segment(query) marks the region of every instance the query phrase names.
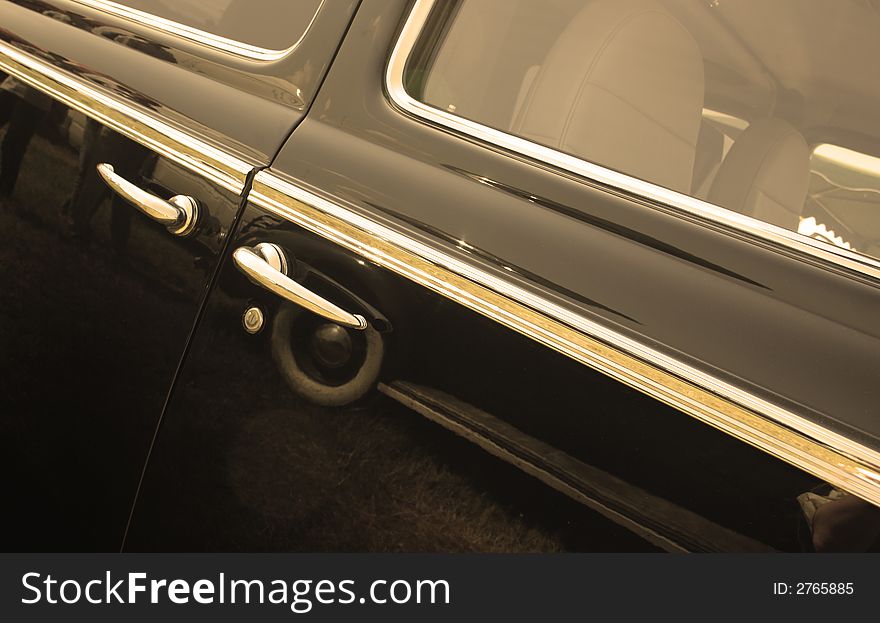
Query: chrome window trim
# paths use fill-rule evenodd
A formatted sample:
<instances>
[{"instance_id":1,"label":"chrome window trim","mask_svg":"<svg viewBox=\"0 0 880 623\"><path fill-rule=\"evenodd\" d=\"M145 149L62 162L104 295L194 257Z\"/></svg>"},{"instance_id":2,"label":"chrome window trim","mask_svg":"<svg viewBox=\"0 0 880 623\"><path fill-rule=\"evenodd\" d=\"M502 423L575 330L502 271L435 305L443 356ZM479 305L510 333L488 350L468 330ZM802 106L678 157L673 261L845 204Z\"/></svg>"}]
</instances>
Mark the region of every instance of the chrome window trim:
<instances>
[{"instance_id":1,"label":"chrome window trim","mask_svg":"<svg viewBox=\"0 0 880 623\"><path fill-rule=\"evenodd\" d=\"M110 94L68 71L59 69L31 54L18 49L4 41L0 41L0 69L72 108L90 117L167 158L237 194L241 194L245 186L247 176L255 166L224 150L213 146L163 121L136 105L129 104L120 97Z\"/></svg>"},{"instance_id":2,"label":"chrome window trim","mask_svg":"<svg viewBox=\"0 0 880 623\"><path fill-rule=\"evenodd\" d=\"M774 244L866 276L880 283L880 260L816 240L786 229L751 217L604 167L430 106L411 97L404 88L403 80L406 63L419 37L436 0L416 0L389 58L384 78L385 88L393 104L403 111L421 119L542 162L590 180L673 208L678 211L770 242Z\"/></svg>"},{"instance_id":3,"label":"chrome window trim","mask_svg":"<svg viewBox=\"0 0 880 623\"><path fill-rule=\"evenodd\" d=\"M603 373L824 480L880 506L880 453L874 450L645 345L446 252L372 220L353 209L323 197L279 176L268 169L255 174L249 201L286 220L530 338L589 367Z\"/></svg>"},{"instance_id":4,"label":"chrome window trim","mask_svg":"<svg viewBox=\"0 0 880 623\"><path fill-rule=\"evenodd\" d=\"M71 0L74 2L113 16L133 21L141 26L161 31L185 39L189 41L252 60L264 62L276 61L286 56L296 49L306 36L324 5L325 0L321 0L314 14L300 37L290 46L284 49L270 49L231 39L202 30L109 0Z\"/></svg>"}]
</instances>

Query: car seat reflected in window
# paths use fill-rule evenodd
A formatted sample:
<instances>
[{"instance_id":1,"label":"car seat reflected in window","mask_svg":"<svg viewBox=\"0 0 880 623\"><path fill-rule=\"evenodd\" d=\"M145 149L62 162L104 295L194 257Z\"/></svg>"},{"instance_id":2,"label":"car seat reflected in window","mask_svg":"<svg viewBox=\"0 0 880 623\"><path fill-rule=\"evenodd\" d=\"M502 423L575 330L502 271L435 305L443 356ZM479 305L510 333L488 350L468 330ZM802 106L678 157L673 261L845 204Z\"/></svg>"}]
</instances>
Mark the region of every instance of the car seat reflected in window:
<instances>
[{"instance_id":1,"label":"car seat reflected in window","mask_svg":"<svg viewBox=\"0 0 880 623\"><path fill-rule=\"evenodd\" d=\"M427 27L409 58L403 82L410 95L433 107L620 172L837 246L880 257L880 191L876 164L867 175L863 166L855 181L854 159L837 156L832 167L822 144L861 155L859 162L880 162L880 80L864 70L880 58L880 10L858 0L780 0L770 3L759 0L546 0L463 0L436 4Z\"/></svg>"}]
</instances>

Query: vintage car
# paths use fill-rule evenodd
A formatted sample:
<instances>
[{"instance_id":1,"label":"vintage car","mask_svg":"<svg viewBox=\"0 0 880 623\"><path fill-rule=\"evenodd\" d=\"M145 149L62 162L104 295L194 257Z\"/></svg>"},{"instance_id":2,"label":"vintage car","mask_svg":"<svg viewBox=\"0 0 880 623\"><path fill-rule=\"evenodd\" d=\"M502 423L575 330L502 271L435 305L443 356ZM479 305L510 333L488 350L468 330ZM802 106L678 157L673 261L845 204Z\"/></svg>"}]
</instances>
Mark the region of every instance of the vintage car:
<instances>
[{"instance_id":1,"label":"vintage car","mask_svg":"<svg viewBox=\"0 0 880 623\"><path fill-rule=\"evenodd\" d=\"M0 1L2 249L0 253L0 438L3 444L3 550L580 551L876 550L880 524L880 244L880 4L865 0L40 0Z\"/></svg>"}]
</instances>

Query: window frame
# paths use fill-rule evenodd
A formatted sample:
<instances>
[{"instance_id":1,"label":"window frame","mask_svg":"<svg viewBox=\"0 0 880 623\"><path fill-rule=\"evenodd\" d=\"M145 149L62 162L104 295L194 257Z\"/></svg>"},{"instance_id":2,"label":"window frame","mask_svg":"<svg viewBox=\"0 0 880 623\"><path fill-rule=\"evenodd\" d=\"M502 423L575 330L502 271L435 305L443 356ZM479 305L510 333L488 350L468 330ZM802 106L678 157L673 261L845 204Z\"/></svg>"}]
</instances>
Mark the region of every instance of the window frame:
<instances>
[{"instance_id":1,"label":"window frame","mask_svg":"<svg viewBox=\"0 0 880 623\"><path fill-rule=\"evenodd\" d=\"M282 49L273 49L257 46L218 35L109 0L71 0L76 3L107 14L132 21L141 26L157 30L224 52L254 61L267 62L277 61L294 51L305 38L324 6L326 0L321 0L314 14L299 38L289 47Z\"/></svg>"},{"instance_id":2,"label":"window frame","mask_svg":"<svg viewBox=\"0 0 880 623\"><path fill-rule=\"evenodd\" d=\"M745 234L754 239L771 243L775 247L824 262L870 278L876 284L880 284L880 263L878 259L819 241L798 233L608 168L431 106L412 97L406 90L404 84L405 69L433 10L436 0L415 0L389 57L384 77L385 90L393 106L399 110L420 120L449 129L586 179L639 197L670 208L678 215L693 218L708 226L721 225L728 233Z\"/></svg>"}]
</instances>

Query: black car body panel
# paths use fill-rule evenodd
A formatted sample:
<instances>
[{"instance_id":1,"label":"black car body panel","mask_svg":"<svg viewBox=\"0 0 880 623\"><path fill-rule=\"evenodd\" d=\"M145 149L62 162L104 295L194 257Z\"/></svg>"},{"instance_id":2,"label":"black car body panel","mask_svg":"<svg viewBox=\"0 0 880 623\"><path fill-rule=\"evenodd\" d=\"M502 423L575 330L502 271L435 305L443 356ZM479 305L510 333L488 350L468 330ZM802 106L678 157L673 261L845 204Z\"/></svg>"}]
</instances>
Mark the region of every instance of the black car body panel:
<instances>
[{"instance_id":1,"label":"black car body panel","mask_svg":"<svg viewBox=\"0 0 880 623\"><path fill-rule=\"evenodd\" d=\"M304 92L292 106L277 89L274 98L235 88L258 78L229 79L234 71L206 61L183 68L171 49L142 40L131 50L131 38L109 37L99 22L61 10L75 3L27 3L2 6L6 70L17 81L2 94L6 128L4 144L4 216L10 236L3 263L4 319L3 436L10 446L3 452L17 511L6 514L5 548L99 550L118 550L153 435L193 326L236 217L249 173L270 157L305 108ZM104 184L95 168L100 162L110 164L118 176L160 198L186 194L199 205L198 225L193 233L179 238L137 212ZM285 61L312 66L310 96L327 65L353 5L333 14L336 35ZM329 34L318 22L317 36Z\"/></svg>"},{"instance_id":2,"label":"black car body panel","mask_svg":"<svg viewBox=\"0 0 880 623\"><path fill-rule=\"evenodd\" d=\"M9 242L3 251L3 374L2 405L5 473L10 474L11 503L4 515L5 549L108 550L118 549L143 465L174 374L239 205L240 197L73 110L54 105L37 134L28 143L13 195L5 201L3 219ZM201 204L203 226L199 234L186 240L173 238L165 229L137 213L103 184L95 168L100 162L112 162L117 173L161 196L188 194ZM13 121L42 112L20 99L12 108ZM21 121L6 132L21 131ZM65 124L51 124L57 115Z\"/></svg>"},{"instance_id":3,"label":"black car body panel","mask_svg":"<svg viewBox=\"0 0 880 623\"><path fill-rule=\"evenodd\" d=\"M36 535L53 531L55 548L112 549L119 542L141 470L147 462L125 545L130 550L321 550L602 549L605 536L620 549L657 548L673 551L800 549L798 495L826 483L880 505L880 427L876 420L880 293L875 259L756 222L592 163L582 171L557 153L420 103L408 93L403 74L423 26L460 5L405 0L322 3L301 41L274 61L248 59L99 8L100 3L53 0L5 3L0 67L22 83L8 110L28 111L40 124L4 218L17 233L2 272L9 342L7 406L14 464L33 466L15 496L41 510L13 517L21 527L31 523L29 546L43 548ZM81 249L91 223L60 209L68 195L91 215L105 195L94 164L105 161L153 196L190 195L203 210L193 234L175 237L113 198L107 234ZM32 482L49 482L63 468L73 483L50 496L35 494ZM50 245L45 233L59 227L74 238ZM88 523L97 501L108 504L100 522ZM71 469L90 442L92 461ZM37 431L45 426L59 436L46 445ZM70 275L58 277L49 269L59 261ZM28 246L51 246L52 253L27 253ZM63 532L52 526L60 516L71 517ZM58 186L40 186L46 176L57 176ZM528 474L484 456L478 448Z\"/></svg>"}]
</instances>

